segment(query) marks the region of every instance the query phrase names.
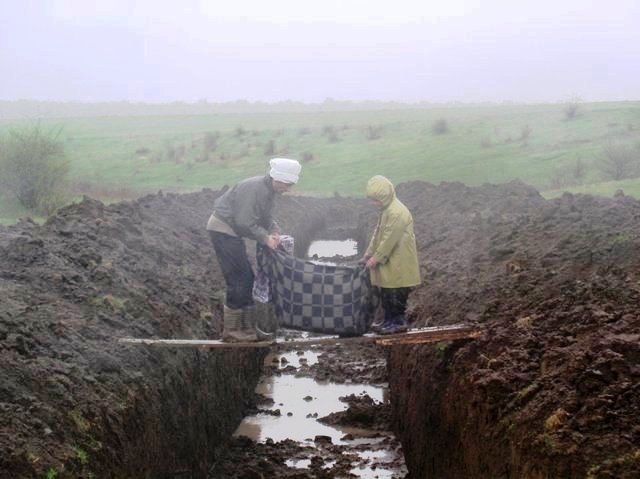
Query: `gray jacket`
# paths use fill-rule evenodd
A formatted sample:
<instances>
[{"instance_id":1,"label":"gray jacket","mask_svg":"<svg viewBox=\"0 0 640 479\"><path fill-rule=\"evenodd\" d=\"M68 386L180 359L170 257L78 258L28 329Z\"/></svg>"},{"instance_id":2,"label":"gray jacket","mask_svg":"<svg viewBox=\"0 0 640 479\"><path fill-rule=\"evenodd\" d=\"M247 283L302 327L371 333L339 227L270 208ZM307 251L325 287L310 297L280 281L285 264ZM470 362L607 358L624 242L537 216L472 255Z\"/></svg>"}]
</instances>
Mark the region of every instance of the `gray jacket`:
<instances>
[{"instance_id":1,"label":"gray jacket","mask_svg":"<svg viewBox=\"0 0 640 479\"><path fill-rule=\"evenodd\" d=\"M268 235L279 230L277 223L273 220L272 215L276 193L272 186L272 180L269 174L246 179L233 186L214 202L214 212L206 229L224 232L224 228L216 227L216 219L220 220L232 230L237 236L250 238L264 244Z\"/></svg>"}]
</instances>

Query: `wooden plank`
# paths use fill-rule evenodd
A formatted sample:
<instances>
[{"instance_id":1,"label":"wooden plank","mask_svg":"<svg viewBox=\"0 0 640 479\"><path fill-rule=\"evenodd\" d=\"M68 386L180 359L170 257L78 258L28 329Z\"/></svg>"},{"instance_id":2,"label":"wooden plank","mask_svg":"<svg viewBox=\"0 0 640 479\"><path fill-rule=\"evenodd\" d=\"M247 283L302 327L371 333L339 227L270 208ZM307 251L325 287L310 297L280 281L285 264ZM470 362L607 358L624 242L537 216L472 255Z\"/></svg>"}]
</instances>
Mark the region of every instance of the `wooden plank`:
<instances>
[{"instance_id":1,"label":"wooden plank","mask_svg":"<svg viewBox=\"0 0 640 479\"><path fill-rule=\"evenodd\" d=\"M426 332L418 330L414 331L410 331L404 334L393 335L378 337L374 343L384 346L388 346L406 344L423 344L444 341L449 341L461 339L472 339L480 336L480 332L470 327L460 327L454 329L434 330Z\"/></svg>"},{"instance_id":2,"label":"wooden plank","mask_svg":"<svg viewBox=\"0 0 640 479\"><path fill-rule=\"evenodd\" d=\"M224 342L220 340L179 339L153 339L131 338L119 338L117 342L125 344L142 345L169 347L190 347L213 348L259 348L270 347L274 344L271 342L242 342L234 343Z\"/></svg>"},{"instance_id":3,"label":"wooden plank","mask_svg":"<svg viewBox=\"0 0 640 479\"><path fill-rule=\"evenodd\" d=\"M171 347L231 348L259 348L281 346L304 346L318 344L351 343L362 343L371 342L384 346L389 346L403 344L421 344L478 337L481 333L469 325L455 325L415 329L402 333L387 335L366 334L361 336L350 337L328 336L313 336L305 338L290 340L279 338L274 342L261 342L229 343L218 340L176 339L153 339L131 338L121 338L117 341L124 344L132 344Z\"/></svg>"}]
</instances>

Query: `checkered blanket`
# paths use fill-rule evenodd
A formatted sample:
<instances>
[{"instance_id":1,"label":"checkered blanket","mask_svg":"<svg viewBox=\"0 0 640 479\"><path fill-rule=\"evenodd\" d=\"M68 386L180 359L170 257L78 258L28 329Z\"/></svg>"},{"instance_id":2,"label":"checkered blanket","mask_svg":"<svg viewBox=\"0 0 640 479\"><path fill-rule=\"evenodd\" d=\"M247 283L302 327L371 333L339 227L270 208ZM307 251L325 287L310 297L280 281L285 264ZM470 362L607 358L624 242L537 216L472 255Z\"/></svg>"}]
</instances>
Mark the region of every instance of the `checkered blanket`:
<instances>
[{"instance_id":1,"label":"checkered blanket","mask_svg":"<svg viewBox=\"0 0 640 479\"><path fill-rule=\"evenodd\" d=\"M297 258L279 249L274 252L262 247L258 257L259 268L269 277L271 298L281 325L290 328L346 336L365 334L372 315L371 292L368 271L363 265L355 266L334 266L319 264Z\"/></svg>"}]
</instances>

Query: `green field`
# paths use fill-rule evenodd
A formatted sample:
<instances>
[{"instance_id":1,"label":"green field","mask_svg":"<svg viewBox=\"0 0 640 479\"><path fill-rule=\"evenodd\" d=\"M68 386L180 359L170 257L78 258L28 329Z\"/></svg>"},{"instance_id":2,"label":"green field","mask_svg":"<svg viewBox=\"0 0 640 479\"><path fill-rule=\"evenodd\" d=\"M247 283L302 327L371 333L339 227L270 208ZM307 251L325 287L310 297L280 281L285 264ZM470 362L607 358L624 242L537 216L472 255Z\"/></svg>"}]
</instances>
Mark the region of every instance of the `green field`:
<instances>
[{"instance_id":1,"label":"green field","mask_svg":"<svg viewBox=\"0 0 640 479\"><path fill-rule=\"evenodd\" d=\"M304 166L301 180L295 190L298 194L328 195L338 192L345 195L362 195L367 179L376 174L385 175L395 183L413 180L433 182L460 181L466 184L500 183L519 178L549 196L571 191L610 195L620 188L630 195L640 194L640 179L631 174L621 181L612 181L601 168L607 144L635 150L640 164L640 102L580 104L576 117L567 120L563 104L536 105L460 106L368 111L311 111L280 113L231 113L202 115L95 117L38 120L43 131L61 130L60 136L71 164L70 188L75 198L85 194L106 201L137 197L157 190L185 192L208 187L216 189L245 177L265 173L268 157L285 156L301 160ZM27 214L5 196L0 203L0 222L9 222ZM0 121L0 138L11 130L35 125L35 119ZM443 134L433 131L434 123L444 119L449 130Z\"/></svg>"}]
</instances>

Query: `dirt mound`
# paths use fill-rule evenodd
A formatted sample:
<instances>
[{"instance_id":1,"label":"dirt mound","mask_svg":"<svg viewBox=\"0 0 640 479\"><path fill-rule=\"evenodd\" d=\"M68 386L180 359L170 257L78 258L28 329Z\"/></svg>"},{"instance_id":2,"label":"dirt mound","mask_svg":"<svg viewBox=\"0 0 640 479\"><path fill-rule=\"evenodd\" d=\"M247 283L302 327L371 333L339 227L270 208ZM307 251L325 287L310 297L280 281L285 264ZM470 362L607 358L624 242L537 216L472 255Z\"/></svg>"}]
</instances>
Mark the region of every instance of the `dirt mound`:
<instances>
[{"instance_id":1,"label":"dirt mound","mask_svg":"<svg viewBox=\"0 0 640 479\"><path fill-rule=\"evenodd\" d=\"M226 439L242 415L257 379L264 352L238 352L226 355L193 351L163 351L117 345L118 336L156 337L202 337L211 336L220 305L215 298L223 283L220 275L216 275L202 223L216 193L204 192L199 195L153 195L134 202L107 206L89 199L62 210L41 227L28 221L0 231L0 363L0 477L35 477L48 471L67 477L86 476L100 470L117 477L180 469L187 463L195 469L193 453L206 456L212 445ZM209 414L212 407L218 408L219 415ZM226 375L216 372L228 368Z\"/></svg>"},{"instance_id":2,"label":"dirt mound","mask_svg":"<svg viewBox=\"0 0 640 479\"><path fill-rule=\"evenodd\" d=\"M640 318L637 311L640 289L639 225L640 203L629 198L608 199L566 194L560 199L546 201L525 185L515 184L469 188L454 184L434 187L411 183L398 190L414 213L427 281L413 296L413 317L416 322L445 323L464 319L477 323L485 335L476 341L435 348L392 348L389 364L391 386L395 395L394 411L410 470L420 477L637 477L640 473L640 389Z\"/></svg>"}]
</instances>

